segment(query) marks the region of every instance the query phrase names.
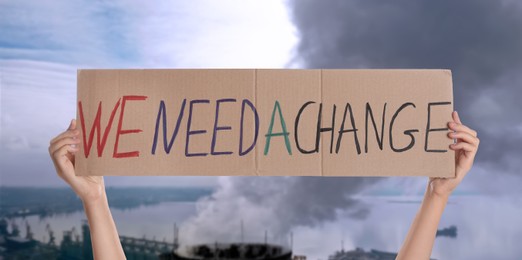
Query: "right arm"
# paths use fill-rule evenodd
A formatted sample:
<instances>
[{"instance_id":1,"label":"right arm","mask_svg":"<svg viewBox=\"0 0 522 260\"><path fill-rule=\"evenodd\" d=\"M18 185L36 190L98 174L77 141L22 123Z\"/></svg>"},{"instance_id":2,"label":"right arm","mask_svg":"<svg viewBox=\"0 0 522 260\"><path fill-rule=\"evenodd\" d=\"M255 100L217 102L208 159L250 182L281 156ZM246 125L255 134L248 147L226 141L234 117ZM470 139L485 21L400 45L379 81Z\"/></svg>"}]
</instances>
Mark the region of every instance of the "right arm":
<instances>
[{"instance_id":1,"label":"right arm","mask_svg":"<svg viewBox=\"0 0 522 260\"><path fill-rule=\"evenodd\" d=\"M407 260L430 259L430 257L436 236L438 225L449 197L452 192L461 182L472 167L479 145L479 141L476 131L468 127L461 122L457 112L453 112L453 122L449 122L449 127L452 131L447 136L452 139L457 139L457 143L450 145L450 149L455 150L455 172L456 176L452 178L430 178L426 189L424 198L406 237L402 247L398 253L397 260Z\"/></svg>"}]
</instances>

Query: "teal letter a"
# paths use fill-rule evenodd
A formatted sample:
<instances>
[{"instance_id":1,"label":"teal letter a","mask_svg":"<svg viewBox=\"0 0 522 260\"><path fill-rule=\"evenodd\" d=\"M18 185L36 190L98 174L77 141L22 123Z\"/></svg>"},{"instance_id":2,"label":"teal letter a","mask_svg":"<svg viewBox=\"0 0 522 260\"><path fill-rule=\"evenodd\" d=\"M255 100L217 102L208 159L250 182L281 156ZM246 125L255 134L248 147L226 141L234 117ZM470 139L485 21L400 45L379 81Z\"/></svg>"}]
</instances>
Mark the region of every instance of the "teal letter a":
<instances>
[{"instance_id":1,"label":"teal letter a","mask_svg":"<svg viewBox=\"0 0 522 260\"><path fill-rule=\"evenodd\" d=\"M285 140L285 144L288 152L291 156L292 155L289 137L289 133L287 130L286 126L279 102L276 100L269 127L268 132L265 136L266 138L265 148L264 151L264 155L268 154L271 138L275 136L284 136ZM282 130L284 132L277 133L273 133L273 127L276 110L278 111L280 119Z\"/></svg>"}]
</instances>

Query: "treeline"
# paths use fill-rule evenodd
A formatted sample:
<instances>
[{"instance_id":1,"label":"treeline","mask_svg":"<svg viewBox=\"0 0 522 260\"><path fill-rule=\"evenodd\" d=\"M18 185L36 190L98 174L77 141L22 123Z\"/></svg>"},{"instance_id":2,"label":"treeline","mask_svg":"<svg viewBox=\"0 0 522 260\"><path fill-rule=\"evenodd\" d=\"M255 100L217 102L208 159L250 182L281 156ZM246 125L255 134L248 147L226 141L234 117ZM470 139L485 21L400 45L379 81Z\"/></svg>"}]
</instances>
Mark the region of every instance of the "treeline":
<instances>
[{"instance_id":1,"label":"treeline","mask_svg":"<svg viewBox=\"0 0 522 260\"><path fill-rule=\"evenodd\" d=\"M83 209L80 199L76 195L70 188L64 187L57 188L37 187L0 187L0 217L8 217L38 215L42 217L51 216L55 214L65 214L75 212ZM208 188L186 188L164 187L110 187L106 189L111 208L122 209L130 209L144 205L154 205L162 202L175 201L195 201L204 196L210 195L214 189Z\"/></svg>"}]
</instances>

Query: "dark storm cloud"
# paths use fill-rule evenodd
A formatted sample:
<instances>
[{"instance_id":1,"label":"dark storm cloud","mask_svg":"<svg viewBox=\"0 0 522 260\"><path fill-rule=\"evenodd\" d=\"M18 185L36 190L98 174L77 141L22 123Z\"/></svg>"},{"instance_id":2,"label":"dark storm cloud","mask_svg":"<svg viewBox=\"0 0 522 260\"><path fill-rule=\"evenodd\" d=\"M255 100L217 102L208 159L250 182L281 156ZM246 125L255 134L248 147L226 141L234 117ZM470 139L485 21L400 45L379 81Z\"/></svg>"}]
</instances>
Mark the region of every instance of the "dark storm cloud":
<instances>
[{"instance_id":1,"label":"dark storm cloud","mask_svg":"<svg viewBox=\"0 0 522 260\"><path fill-rule=\"evenodd\" d=\"M444 1L373 1L295 0L290 3L294 23L299 31L300 40L296 60L310 68L448 68L453 71L454 83L455 105L465 123L478 130L482 142L478 160L486 166L494 166L508 172L518 173L521 165L522 151L522 107L519 100L522 96L522 76L518 75L522 67L522 9L519 3L481 0ZM229 212L236 208L249 206L245 212L256 212L255 222L259 223L271 219L269 226L273 232L284 234L296 226L313 226L336 219L338 213L355 218L366 218L370 209L352 196L379 179L371 178L246 178L231 178L229 184L215 194L208 207L203 210L193 222L201 234L220 233L212 228L230 220Z\"/></svg>"},{"instance_id":2,"label":"dark storm cloud","mask_svg":"<svg viewBox=\"0 0 522 260\"><path fill-rule=\"evenodd\" d=\"M345 178L301 177L258 177L254 178L246 177L239 177L232 180L233 190L248 200L259 205L270 207L278 218L279 224L278 232L285 233L295 226L313 226L321 223L325 221L334 221L337 217L338 210L347 210L344 213L353 218L365 218L369 210L367 207L358 200L352 198L351 196L358 193L366 186L375 182L381 178L353 178L349 181Z\"/></svg>"},{"instance_id":3,"label":"dark storm cloud","mask_svg":"<svg viewBox=\"0 0 522 260\"><path fill-rule=\"evenodd\" d=\"M437 1L337 1L331 0L323 1L302 0L290 2L293 20L300 34L297 59L309 68L448 68L453 70L455 105L465 123L478 130L481 141L481 147L477 156L479 162L514 173L519 173L522 165L522 107L520 100L522 96L522 53L522 5L516 1L498 1L476 0L453 1L449 0Z\"/></svg>"}]
</instances>

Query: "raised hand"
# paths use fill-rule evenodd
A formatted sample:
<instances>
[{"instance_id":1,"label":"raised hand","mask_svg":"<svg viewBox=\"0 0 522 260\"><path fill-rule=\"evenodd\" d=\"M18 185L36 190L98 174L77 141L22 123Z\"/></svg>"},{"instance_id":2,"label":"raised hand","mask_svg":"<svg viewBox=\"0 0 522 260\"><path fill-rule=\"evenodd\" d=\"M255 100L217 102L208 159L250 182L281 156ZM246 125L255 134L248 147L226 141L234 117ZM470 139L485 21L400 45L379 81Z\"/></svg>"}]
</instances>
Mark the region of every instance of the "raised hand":
<instances>
[{"instance_id":1,"label":"raised hand","mask_svg":"<svg viewBox=\"0 0 522 260\"><path fill-rule=\"evenodd\" d=\"M81 140L79 136L79 130L76 129L76 122L73 118L67 130L63 132L51 140L49 148L49 153L52 159L58 175L70 186L81 199L83 203L86 216L88 220L94 257L96 259L126 259L120 241L116 227L110 211L106 194L103 177L99 176L75 176L75 154L80 150Z\"/></svg>"},{"instance_id":2,"label":"raised hand","mask_svg":"<svg viewBox=\"0 0 522 260\"><path fill-rule=\"evenodd\" d=\"M74 167L75 159L75 155L79 150L79 145L81 145L81 139L79 135L79 131L76 127L76 120L72 119L70 124L67 130L61 133L50 141L49 152L52 159L58 175L60 177L67 183L68 183L75 192L82 200L84 202L90 202L99 199L105 191L103 177L99 176L76 176Z\"/></svg>"},{"instance_id":3,"label":"raised hand","mask_svg":"<svg viewBox=\"0 0 522 260\"><path fill-rule=\"evenodd\" d=\"M455 164L456 178L430 178L429 181L428 192L432 192L437 195L445 196L449 196L454 189L456 188L472 167L478 148L480 141L477 136L477 132L463 124L460 119L458 114L455 110L452 115L454 121L447 123L452 132L448 133L448 137L457 140L457 143L451 144L449 148L455 151Z\"/></svg>"}]
</instances>

